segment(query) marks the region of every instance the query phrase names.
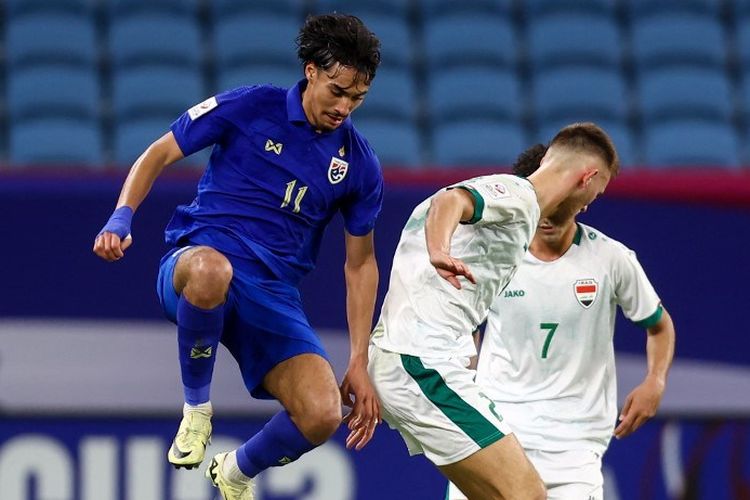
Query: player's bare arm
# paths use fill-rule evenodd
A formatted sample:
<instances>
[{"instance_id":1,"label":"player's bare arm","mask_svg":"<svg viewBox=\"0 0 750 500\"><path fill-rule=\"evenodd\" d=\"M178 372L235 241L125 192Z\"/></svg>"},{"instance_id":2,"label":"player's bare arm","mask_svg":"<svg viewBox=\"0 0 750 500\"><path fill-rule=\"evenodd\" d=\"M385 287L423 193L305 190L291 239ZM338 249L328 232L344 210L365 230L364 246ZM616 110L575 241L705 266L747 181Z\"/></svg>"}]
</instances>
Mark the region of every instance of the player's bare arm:
<instances>
[{"instance_id":1,"label":"player's bare arm","mask_svg":"<svg viewBox=\"0 0 750 500\"><path fill-rule=\"evenodd\" d=\"M374 238L372 230L369 234L359 237L347 233L345 238L346 250L345 275L347 291L347 315L351 345L350 361L340 389L343 403L353 409L347 417L348 426L351 431L346 443L349 448L362 449L372 438L376 426L380 421L380 404L367 372L369 340L379 277L374 250Z\"/></svg>"},{"instance_id":2,"label":"player's bare arm","mask_svg":"<svg viewBox=\"0 0 750 500\"><path fill-rule=\"evenodd\" d=\"M473 275L467 265L459 259L450 255L451 239L459 223L470 220L474 212L475 202L471 194L463 189L450 189L440 193L432 200L425 224L425 234L430 263L435 267L438 274L458 289L462 288L457 276L465 276L470 282L475 283Z\"/></svg>"},{"instance_id":3,"label":"player's bare arm","mask_svg":"<svg viewBox=\"0 0 750 500\"><path fill-rule=\"evenodd\" d=\"M99 257L110 262L118 260L124 256L124 252L132 242L130 236L130 222L132 215L146 197L156 179L165 167L182 158L183 154L178 145L171 131L170 131L150 145L134 163L123 185L114 214L95 239L93 250Z\"/></svg>"},{"instance_id":4,"label":"player's bare arm","mask_svg":"<svg viewBox=\"0 0 750 500\"><path fill-rule=\"evenodd\" d=\"M667 375L673 359L675 340L675 332L672 320L665 308L662 316L656 324L648 329L647 348L647 355L648 371L644 381L627 396L619 420L621 420L613 433L617 439L627 436L635 431L649 419L655 415L665 390Z\"/></svg>"}]
</instances>

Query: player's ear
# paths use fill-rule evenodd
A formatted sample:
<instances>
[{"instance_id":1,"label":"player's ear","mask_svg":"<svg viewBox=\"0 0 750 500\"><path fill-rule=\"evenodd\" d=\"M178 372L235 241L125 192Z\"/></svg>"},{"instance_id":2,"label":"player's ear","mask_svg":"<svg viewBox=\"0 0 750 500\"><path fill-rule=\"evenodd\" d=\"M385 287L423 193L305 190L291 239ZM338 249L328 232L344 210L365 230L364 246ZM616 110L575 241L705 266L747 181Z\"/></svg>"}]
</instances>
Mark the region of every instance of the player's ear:
<instances>
[{"instance_id":1,"label":"player's ear","mask_svg":"<svg viewBox=\"0 0 750 500\"><path fill-rule=\"evenodd\" d=\"M309 82L315 77L316 73L316 67L314 63L310 62L309 62L305 64L304 73L305 71L305 77L308 81Z\"/></svg>"},{"instance_id":2,"label":"player's ear","mask_svg":"<svg viewBox=\"0 0 750 500\"><path fill-rule=\"evenodd\" d=\"M582 179L582 183L584 187L586 187L590 184L594 177L598 175L599 171L598 169L591 169L587 171L583 175Z\"/></svg>"}]
</instances>

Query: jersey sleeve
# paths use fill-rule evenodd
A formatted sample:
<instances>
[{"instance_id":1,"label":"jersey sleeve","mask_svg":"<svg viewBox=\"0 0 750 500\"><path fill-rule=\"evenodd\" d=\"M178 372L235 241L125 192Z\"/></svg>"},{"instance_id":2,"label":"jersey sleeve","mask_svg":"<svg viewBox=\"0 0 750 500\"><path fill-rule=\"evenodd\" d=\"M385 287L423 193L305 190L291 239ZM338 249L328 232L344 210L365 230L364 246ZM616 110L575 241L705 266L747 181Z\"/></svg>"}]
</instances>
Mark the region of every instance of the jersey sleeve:
<instances>
[{"instance_id":1,"label":"jersey sleeve","mask_svg":"<svg viewBox=\"0 0 750 500\"><path fill-rule=\"evenodd\" d=\"M512 219L514 215L521 208L522 202L505 180L494 176L486 176L467 180L449 187L448 189L463 189L469 192L474 198L474 212L470 220L461 222L462 224L491 223L503 222Z\"/></svg>"},{"instance_id":2,"label":"jersey sleeve","mask_svg":"<svg viewBox=\"0 0 750 500\"><path fill-rule=\"evenodd\" d=\"M341 208L345 227L348 233L355 236L363 236L369 233L374 228L376 220L382 208L383 196L383 179L381 167L378 158L374 155L369 155L363 160L365 164L364 174L356 190L348 198L348 202Z\"/></svg>"},{"instance_id":3,"label":"jersey sleeve","mask_svg":"<svg viewBox=\"0 0 750 500\"><path fill-rule=\"evenodd\" d=\"M616 300L622 309L625 316L638 325L644 328L649 328L658 322L661 317L662 309L660 300L654 288L648 279L634 252L623 246L618 249L614 269L614 280Z\"/></svg>"},{"instance_id":4,"label":"jersey sleeve","mask_svg":"<svg viewBox=\"0 0 750 500\"><path fill-rule=\"evenodd\" d=\"M222 138L232 126L231 117L236 114L242 107L247 105L247 100L252 94L255 87L243 87L218 94L192 107L175 120L171 126L171 130L184 156L188 156L207 147L220 142Z\"/></svg>"}]
</instances>

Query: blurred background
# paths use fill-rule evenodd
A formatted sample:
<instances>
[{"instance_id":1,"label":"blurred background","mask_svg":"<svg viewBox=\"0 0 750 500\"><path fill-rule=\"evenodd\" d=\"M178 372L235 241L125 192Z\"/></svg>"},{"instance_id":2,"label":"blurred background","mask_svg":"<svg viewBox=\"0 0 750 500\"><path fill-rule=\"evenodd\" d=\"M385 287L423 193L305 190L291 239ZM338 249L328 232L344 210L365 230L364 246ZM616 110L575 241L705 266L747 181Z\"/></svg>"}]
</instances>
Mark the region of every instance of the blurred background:
<instances>
[{"instance_id":1,"label":"blurred background","mask_svg":"<svg viewBox=\"0 0 750 500\"><path fill-rule=\"evenodd\" d=\"M623 161L621 174L581 220L634 248L675 322L678 336L675 360L659 415L631 437L613 443L604 459L606 499L750 499L750 340L748 335L750 211L750 2L746 0L7 0L0 2L0 448L0 500L206 500L212 493L201 473L168 469L165 454L180 418L181 400L174 327L161 316L154 289L158 260L166 250L162 232L176 204L190 203L209 152L200 152L166 171L134 219L134 244L122 261L109 265L91 254L93 239L109 215L131 162L183 111L220 90L256 82L292 86L302 76L293 41L306 13L336 11L358 14L381 39L383 62L366 101L353 118L380 156L386 179L385 207L375 231L381 273L380 300L387 287L391 258L403 224L414 205L445 184L483 173L505 171L525 146L548 141L563 124L594 120L612 135ZM268 471L258 480L261 500L441 499L446 484L423 458L409 458L399 436L382 425L371 445L357 454L343 449L344 433L293 465ZM308 313L329 351L339 377L349 357L344 307L343 226L335 219L324 240L317 268L301 286ZM277 408L276 403L251 401L227 352L220 352L212 395L216 413L212 450L233 448L257 430ZM619 317L615 339L621 400L645 375L645 332Z\"/></svg>"}]
</instances>

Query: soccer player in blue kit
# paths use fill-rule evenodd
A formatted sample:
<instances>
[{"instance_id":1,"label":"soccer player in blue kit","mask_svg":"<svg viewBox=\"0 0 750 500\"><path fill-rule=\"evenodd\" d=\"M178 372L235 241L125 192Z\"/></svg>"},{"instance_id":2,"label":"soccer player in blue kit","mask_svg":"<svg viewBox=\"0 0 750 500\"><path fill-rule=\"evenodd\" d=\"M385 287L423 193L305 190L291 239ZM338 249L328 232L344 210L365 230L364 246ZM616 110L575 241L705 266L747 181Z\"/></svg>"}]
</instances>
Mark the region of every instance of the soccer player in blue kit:
<instances>
[{"instance_id":1,"label":"soccer player in blue kit","mask_svg":"<svg viewBox=\"0 0 750 500\"><path fill-rule=\"evenodd\" d=\"M177 324L179 356L185 400L183 418L167 459L177 467L195 467L202 462L211 431L209 390L218 341L222 341L237 361L246 387L255 398L276 398L285 408L239 449L215 456L206 474L226 500L252 499L252 478L268 467L287 464L326 441L342 422L341 401L353 407L349 424L370 427L355 447L360 448L368 442L380 417L380 406L367 372L369 339L378 279L373 243L373 228L382 203L383 178L376 155L348 117L364 100L380 61L379 40L354 16L334 14L308 17L296 40L305 78L288 90L266 85L243 87L216 95L188 110L136 160L123 186L116 209L95 240L94 253L108 261L119 260L131 242L130 229L132 216L165 166L213 144L211 157L192 204L178 207L166 229L166 241L174 247L161 260L156 290L167 317ZM297 284L314 266L324 228L338 211L342 214L345 225L347 312L351 341L351 359L340 389L322 345L303 312Z\"/></svg>"}]
</instances>

